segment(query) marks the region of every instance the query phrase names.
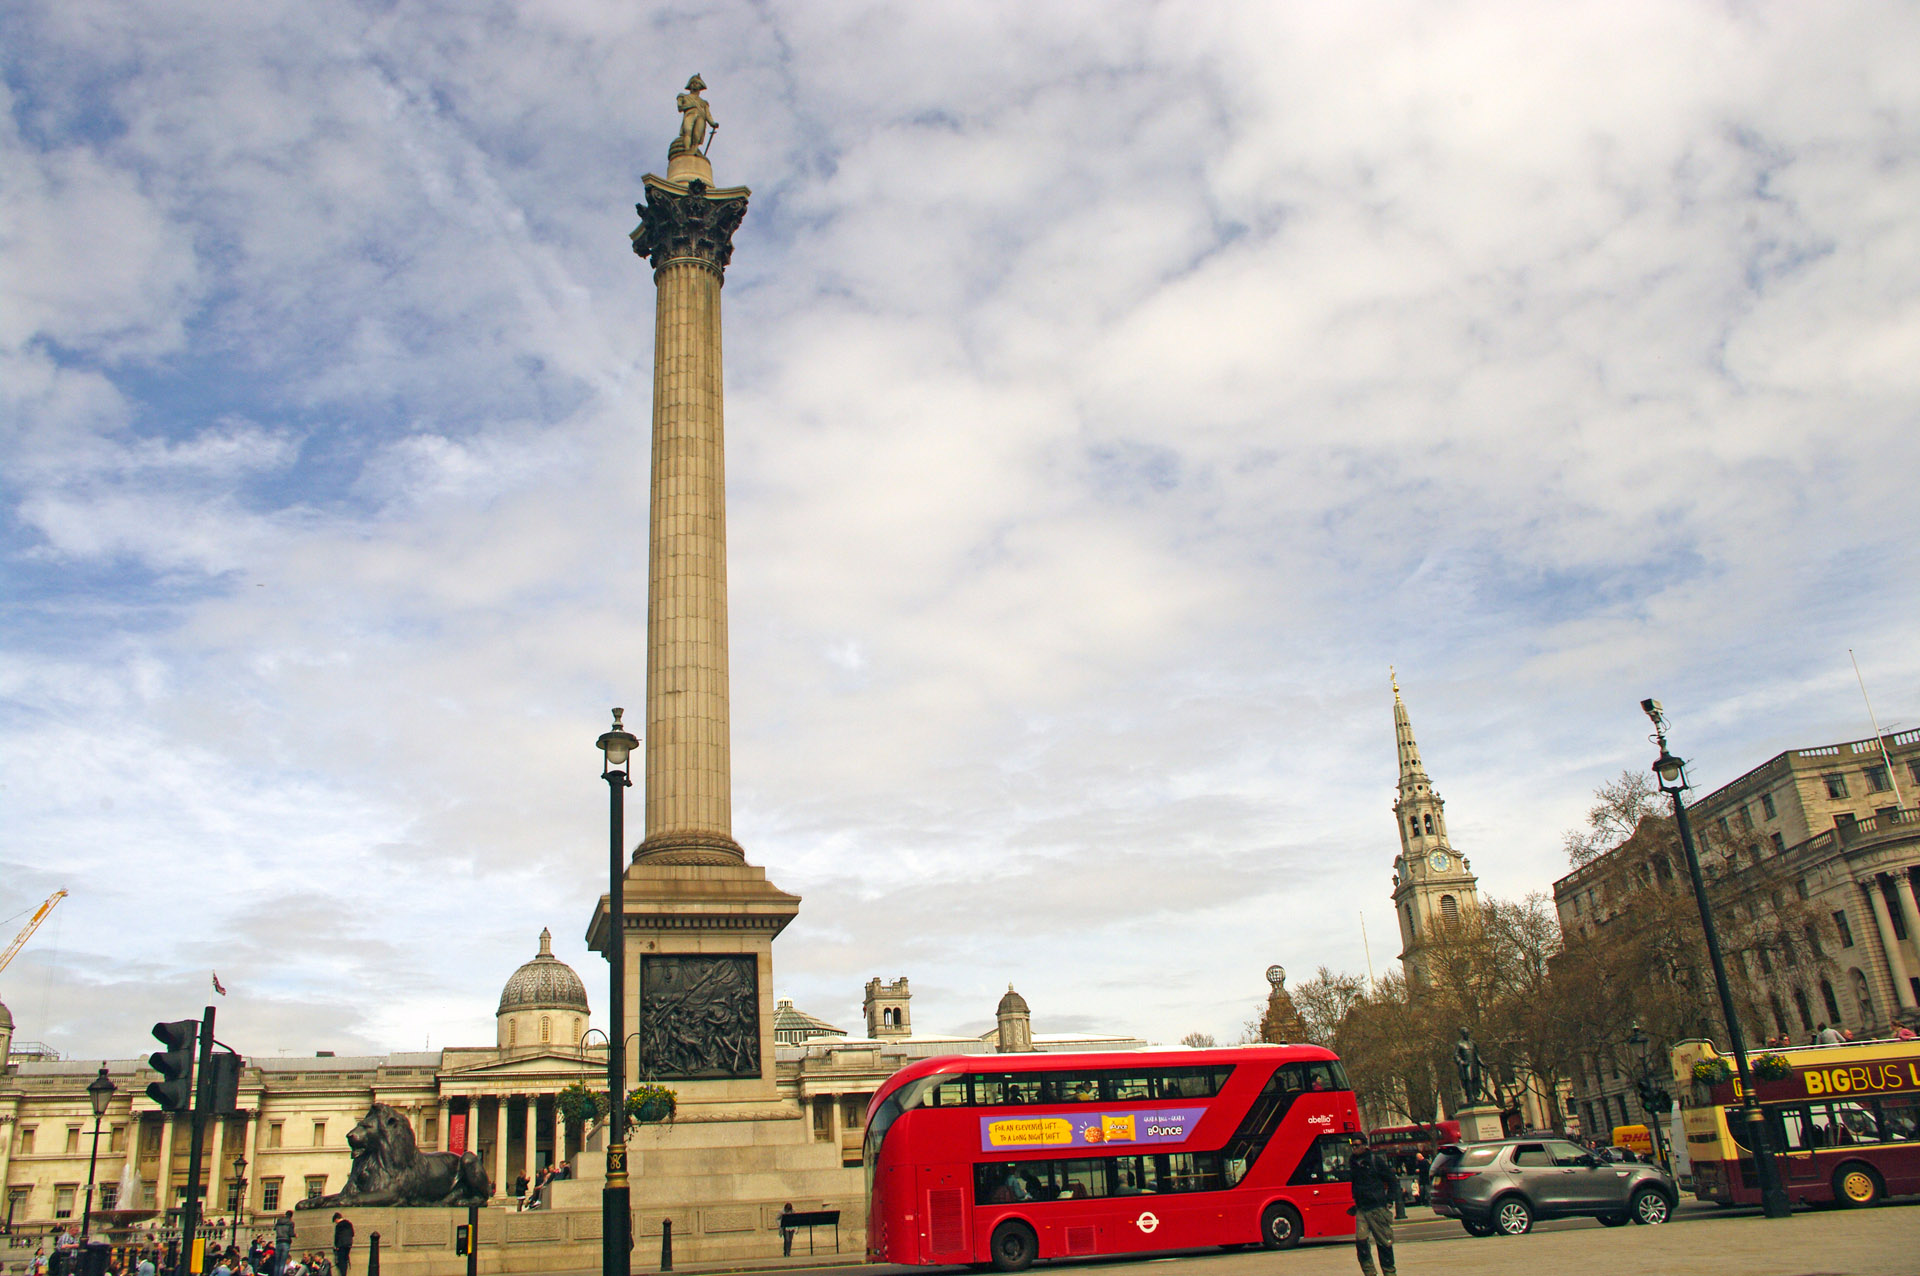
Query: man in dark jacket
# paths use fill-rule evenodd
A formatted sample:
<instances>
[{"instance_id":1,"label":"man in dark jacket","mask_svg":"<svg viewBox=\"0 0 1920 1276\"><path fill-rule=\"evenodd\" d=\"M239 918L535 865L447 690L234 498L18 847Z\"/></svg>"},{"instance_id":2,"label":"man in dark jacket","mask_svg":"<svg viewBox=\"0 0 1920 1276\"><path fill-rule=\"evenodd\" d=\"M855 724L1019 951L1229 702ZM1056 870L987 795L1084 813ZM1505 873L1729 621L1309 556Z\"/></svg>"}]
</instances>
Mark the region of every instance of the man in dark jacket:
<instances>
[{"instance_id":1,"label":"man in dark jacket","mask_svg":"<svg viewBox=\"0 0 1920 1276\"><path fill-rule=\"evenodd\" d=\"M1354 1152L1350 1158L1351 1186L1354 1203L1352 1211L1356 1222L1356 1245L1360 1267L1366 1276L1396 1276L1393 1242L1393 1202L1399 1190L1398 1173L1385 1156L1370 1149L1364 1141L1356 1141ZM1377 1244L1380 1255L1380 1271L1376 1272L1371 1250Z\"/></svg>"},{"instance_id":2,"label":"man in dark jacket","mask_svg":"<svg viewBox=\"0 0 1920 1276\"><path fill-rule=\"evenodd\" d=\"M349 1263L354 1236L353 1224L339 1213L334 1213L333 1218L334 1225L333 1244L336 1271L339 1276L348 1276Z\"/></svg>"}]
</instances>

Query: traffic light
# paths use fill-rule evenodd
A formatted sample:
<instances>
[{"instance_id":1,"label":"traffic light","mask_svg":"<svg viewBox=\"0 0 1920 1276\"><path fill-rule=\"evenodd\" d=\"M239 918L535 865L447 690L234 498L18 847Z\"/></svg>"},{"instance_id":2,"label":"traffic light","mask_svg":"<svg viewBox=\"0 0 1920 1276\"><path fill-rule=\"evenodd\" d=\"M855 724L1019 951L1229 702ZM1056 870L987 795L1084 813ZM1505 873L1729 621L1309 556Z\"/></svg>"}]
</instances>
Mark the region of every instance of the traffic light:
<instances>
[{"instance_id":1,"label":"traffic light","mask_svg":"<svg viewBox=\"0 0 1920 1276\"><path fill-rule=\"evenodd\" d=\"M1674 1102L1673 1097L1670 1092L1663 1088L1656 1086L1652 1093L1652 1102L1649 1110L1660 1115L1669 1114L1672 1110Z\"/></svg>"},{"instance_id":2,"label":"traffic light","mask_svg":"<svg viewBox=\"0 0 1920 1276\"><path fill-rule=\"evenodd\" d=\"M238 1088L244 1060L229 1050L210 1056L204 1083L207 1089L206 1111L216 1114L234 1113L238 1107Z\"/></svg>"},{"instance_id":3,"label":"traffic light","mask_svg":"<svg viewBox=\"0 0 1920 1276\"><path fill-rule=\"evenodd\" d=\"M192 1072L199 1025L197 1021L189 1020L155 1023L151 1034L167 1048L149 1055L149 1064L163 1079L147 1085L147 1094L165 1112L186 1112L192 1109Z\"/></svg>"}]
</instances>

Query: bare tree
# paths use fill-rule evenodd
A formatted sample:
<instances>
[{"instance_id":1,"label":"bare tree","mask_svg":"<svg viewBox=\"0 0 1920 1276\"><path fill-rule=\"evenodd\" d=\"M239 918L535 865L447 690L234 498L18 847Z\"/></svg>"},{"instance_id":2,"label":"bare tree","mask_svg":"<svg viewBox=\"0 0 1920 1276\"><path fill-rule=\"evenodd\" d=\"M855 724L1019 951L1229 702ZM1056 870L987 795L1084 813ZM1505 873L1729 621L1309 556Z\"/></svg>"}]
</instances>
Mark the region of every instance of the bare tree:
<instances>
[{"instance_id":1,"label":"bare tree","mask_svg":"<svg viewBox=\"0 0 1920 1276\"><path fill-rule=\"evenodd\" d=\"M1582 866L1620 845L1632 836L1643 817L1660 812L1661 804L1649 773L1625 768L1617 779L1601 785L1595 790L1596 804L1588 811L1588 824L1584 829L1569 830L1563 837L1563 847L1570 862L1576 867Z\"/></svg>"},{"instance_id":2,"label":"bare tree","mask_svg":"<svg viewBox=\"0 0 1920 1276\"><path fill-rule=\"evenodd\" d=\"M1341 1024L1353 1007L1366 997L1366 982L1361 976L1333 972L1324 964L1317 969L1313 978L1300 985L1293 996L1305 1028L1306 1039L1316 1044L1331 1047Z\"/></svg>"},{"instance_id":3,"label":"bare tree","mask_svg":"<svg viewBox=\"0 0 1920 1276\"><path fill-rule=\"evenodd\" d=\"M1216 1043L1215 1038L1210 1034L1195 1031L1188 1034L1181 1039L1181 1044L1196 1049L1214 1047Z\"/></svg>"}]
</instances>

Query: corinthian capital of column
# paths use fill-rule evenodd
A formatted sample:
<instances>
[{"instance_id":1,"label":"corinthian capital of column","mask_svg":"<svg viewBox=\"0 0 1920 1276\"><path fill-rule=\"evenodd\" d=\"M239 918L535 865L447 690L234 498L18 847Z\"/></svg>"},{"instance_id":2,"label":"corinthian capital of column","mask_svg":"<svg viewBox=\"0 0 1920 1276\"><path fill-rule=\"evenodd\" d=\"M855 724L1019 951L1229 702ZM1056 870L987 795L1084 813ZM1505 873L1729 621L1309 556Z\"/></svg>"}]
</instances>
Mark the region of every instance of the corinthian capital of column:
<instances>
[{"instance_id":1,"label":"corinthian capital of column","mask_svg":"<svg viewBox=\"0 0 1920 1276\"><path fill-rule=\"evenodd\" d=\"M650 175L645 178L646 201L635 206L641 220L630 236L635 254L646 257L656 272L673 262L694 262L723 278L732 253L732 237L745 216L749 192L746 188L715 188L696 176L682 185Z\"/></svg>"}]
</instances>

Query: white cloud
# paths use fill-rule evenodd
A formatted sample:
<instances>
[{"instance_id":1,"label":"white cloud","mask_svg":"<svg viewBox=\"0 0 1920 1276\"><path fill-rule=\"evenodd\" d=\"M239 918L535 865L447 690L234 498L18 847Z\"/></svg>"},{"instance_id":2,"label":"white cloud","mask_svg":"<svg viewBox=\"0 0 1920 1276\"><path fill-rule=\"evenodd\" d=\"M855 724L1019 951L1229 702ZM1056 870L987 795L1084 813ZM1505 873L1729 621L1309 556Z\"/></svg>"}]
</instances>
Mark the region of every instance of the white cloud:
<instances>
[{"instance_id":1,"label":"white cloud","mask_svg":"<svg viewBox=\"0 0 1920 1276\"><path fill-rule=\"evenodd\" d=\"M14 831L0 857L0 915L76 882L72 925L9 974L21 1031L76 1050L114 1047L128 1008L195 995L201 965L246 989L257 1051L485 1041L493 996L544 924L597 988L582 941L603 839L594 739L612 702L641 714L652 285L625 241L641 173L663 164L674 90L696 69L714 86L717 177L756 190L726 287L736 823L751 856L808 902L777 950L780 987L842 1022L870 974L912 976L921 1028L977 1024L1011 979L1048 1024L1236 1036L1269 964L1361 968L1360 912L1386 968L1393 762L1383 666L1396 661L1456 834L1492 894L1541 888L1592 784L1644 759L1638 698L1665 698L1710 784L1785 748L1865 734L1843 661L1857 647L1889 717L1911 719L1913 377L1917 354L1913 14L1897 6L1562 5L1145 6L1092 21L1075 5L658 8L561 0L505 11L362 12L345 5L126 6L76 0L22 11L0 146L0 486L14 614L0 675L0 759ZM194 915L191 932L151 925L154 909Z\"/></svg>"}]
</instances>

